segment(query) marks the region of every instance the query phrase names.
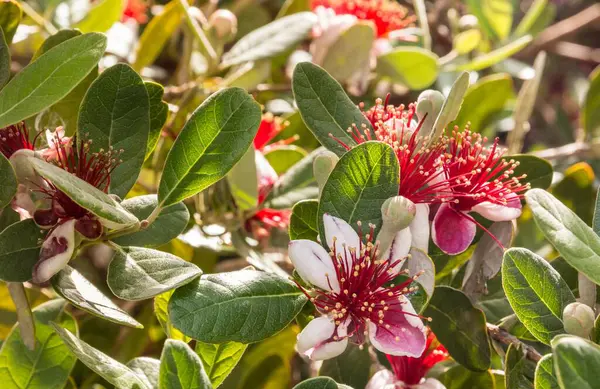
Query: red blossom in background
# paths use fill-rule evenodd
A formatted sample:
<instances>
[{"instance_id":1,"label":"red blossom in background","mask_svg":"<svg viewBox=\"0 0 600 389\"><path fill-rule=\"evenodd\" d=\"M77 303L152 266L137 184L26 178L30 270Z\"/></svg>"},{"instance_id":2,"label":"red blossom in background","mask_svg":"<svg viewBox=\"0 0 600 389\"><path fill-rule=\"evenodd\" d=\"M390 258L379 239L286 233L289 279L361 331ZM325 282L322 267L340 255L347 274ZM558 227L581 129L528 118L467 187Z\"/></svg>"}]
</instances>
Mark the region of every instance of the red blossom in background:
<instances>
[{"instance_id":1,"label":"red blossom in background","mask_svg":"<svg viewBox=\"0 0 600 389\"><path fill-rule=\"evenodd\" d=\"M125 22L128 20L135 20L138 24L142 24L146 23L148 19L147 15L147 11L148 5L144 0L127 0L126 6L123 12L121 21Z\"/></svg>"},{"instance_id":2,"label":"red blossom in background","mask_svg":"<svg viewBox=\"0 0 600 389\"><path fill-rule=\"evenodd\" d=\"M29 132L24 122L20 122L20 123L0 129L0 152L8 159L16 152L23 149L30 150L34 150L34 144L29 139Z\"/></svg>"}]
</instances>

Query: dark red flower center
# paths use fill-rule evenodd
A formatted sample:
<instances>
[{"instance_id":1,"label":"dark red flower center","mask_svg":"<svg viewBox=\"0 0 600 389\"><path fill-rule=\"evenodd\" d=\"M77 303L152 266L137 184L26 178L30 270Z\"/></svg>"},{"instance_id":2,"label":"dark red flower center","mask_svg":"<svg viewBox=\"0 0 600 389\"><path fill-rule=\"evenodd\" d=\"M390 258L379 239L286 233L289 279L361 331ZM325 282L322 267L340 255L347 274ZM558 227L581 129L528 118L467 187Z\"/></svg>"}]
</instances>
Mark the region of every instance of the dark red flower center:
<instances>
[{"instance_id":1,"label":"dark red flower center","mask_svg":"<svg viewBox=\"0 0 600 389\"><path fill-rule=\"evenodd\" d=\"M21 149L34 150L34 144L29 139L29 132L24 122L20 122L20 123L0 129L0 151L6 158L10 158L14 153Z\"/></svg>"}]
</instances>

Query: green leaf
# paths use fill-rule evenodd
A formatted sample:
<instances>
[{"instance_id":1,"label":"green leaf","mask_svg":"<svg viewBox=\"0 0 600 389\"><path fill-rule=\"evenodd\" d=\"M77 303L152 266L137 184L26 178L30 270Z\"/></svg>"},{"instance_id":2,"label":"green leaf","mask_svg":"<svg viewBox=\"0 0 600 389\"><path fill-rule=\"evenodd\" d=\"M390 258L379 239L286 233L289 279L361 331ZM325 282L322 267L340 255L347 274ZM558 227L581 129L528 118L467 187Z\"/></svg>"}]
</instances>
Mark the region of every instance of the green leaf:
<instances>
[{"instance_id":1,"label":"green leaf","mask_svg":"<svg viewBox=\"0 0 600 389\"><path fill-rule=\"evenodd\" d=\"M526 35L509 43L499 48L478 56L471 61L461 65L448 65L443 70L448 72L457 71L477 71L482 70L514 55L526 46L532 41L532 37L530 35Z\"/></svg>"},{"instance_id":2,"label":"green leaf","mask_svg":"<svg viewBox=\"0 0 600 389\"><path fill-rule=\"evenodd\" d=\"M514 98L513 85L512 79L508 74L502 73L482 77L479 81L469 88L464 97L463 103L457 118L455 124L462 128L469 122L472 123L470 127L473 131L482 132L486 123L488 123L491 116L501 111L509 100Z\"/></svg>"},{"instance_id":3,"label":"green leaf","mask_svg":"<svg viewBox=\"0 0 600 389\"><path fill-rule=\"evenodd\" d=\"M589 75L590 84L583 104L581 118L582 126L587 134L595 137L600 134L600 65Z\"/></svg>"},{"instance_id":4,"label":"green leaf","mask_svg":"<svg viewBox=\"0 0 600 389\"><path fill-rule=\"evenodd\" d=\"M481 33L478 29L470 29L465 31L458 33L454 38L453 42L454 50L460 55L468 54L479 46L482 38Z\"/></svg>"},{"instance_id":5,"label":"green leaf","mask_svg":"<svg viewBox=\"0 0 600 389\"><path fill-rule=\"evenodd\" d=\"M600 269L598 265L600 261L600 237L574 213L549 193L540 189L534 189L527 192L525 196L533 214L536 223L545 236L567 262L576 269L583 273L595 283L600 285Z\"/></svg>"},{"instance_id":6,"label":"green leaf","mask_svg":"<svg viewBox=\"0 0 600 389\"><path fill-rule=\"evenodd\" d=\"M399 170L398 159L390 146L380 142L369 141L355 147L342 156L331 173L322 191L319 203L318 218L320 236L325 237L322 217L325 213L343 219L356 229L358 220L365 226L375 224L375 237L382 225L381 207L386 200L398 194L399 178Z\"/></svg>"},{"instance_id":7,"label":"green leaf","mask_svg":"<svg viewBox=\"0 0 600 389\"><path fill-rule=\"evenodd\" d=\"M511 31L513 16L513 2L510 0L466 0L470 11L477 17L479 24L490 38L494 38L496 40L503 40L507 38Z\"/></svg>"},{"instance_id":8,"label":"green leaf","mask_svg":"<svg viewBox=\"0 0 600 389\"><path fill-rule=\"evenodd\" d=\"M270 147L263 154L269 163L278 175L282 175L284 173L297 163L307 156L307 152L303 148L293 145L282 145L278 146Z\"/></svg>"},{"instance_id":9,"label":"green leaf","mask_svg":"<svg viewBox=\"0 0 600 389\"><path fill-rule=\"evenodd\" d=\"M72 29L68 29L64 30L61 30L54 34L48 37L34 54L31 60L32 62L38 59L42 55L54 47L72 38L82 35L81 31Z\"/></svg>"},{"instance_id":10,"label":"green leaf","mask_svg":"<svg viewBox=\"0 0 600 389\"><path fill-rule=\"evenodd\" d=\"M305 62L296 65L293 76L292 85L294 96L303 120L307 126L323 146L341 156L347 151L337 140L333 139L331 135L351 148L356 143L346 131L356 125L359 129L364 125L371 130L371 124L346 94L342 86L323 69L311 63Z\"/></svg>"},{"instance_id":11,"label":"green leaf","mask_svg":"<svg viewBox=\"0 0 600 389\"><path fill-rule=\"evenodd\" d=\"M161 389L208 389L212 388L209 378L204 370L202 362L197 354L185 343L179 340L167 339L164 346L161 357L159 385Z\"/></svg>"},{"instance_id":12,"label":"green leaf","mask_svg":"<svg viewBox=\"0 0 600 389\"><path fill-rule=\"evenodd\" d=\"M82 35L68 40L52 48L22 70L0 91L0 128L27 118L37 113L59 101L67 95L92 71L102 56L106 47L106 37L101 34L93 33Z\"/></svg>"},{"instance_id":13,"label":"green leaf","mask_svg":"<svg viewBox=\"0 0 600 389\"><path fill-rule=\"evenodd\" d=\"M337 383L332 379L328 377L316 377L304 381L293 387L293 389L338 389L339 387Z\"/></svg>"},{"instance_id":14,"label":"green leaf","mask_svg":"<svg viewBox=\"0 0 600 389\"><path fill-rule=\"evenodd\" d=\"M12 165L6 157L2 154L0 154L0 210L7 206L11 202L17 191L17 180Z\"/></svg>"},{"instance_id":15,"label":"green leaf","mask_svg":"<svg viewBox=\"0 0 600 389\"><path fill-rule=\"evenodd\" d=\"M520 163L514 170L513 177L519 177L526 173L527 177L521 180L521 182L530 184L532 188L538 188L545 189L549 188L552 182L553 172L552 165L546 160L531 155L521 154L516 154L505 157L506 161L512 159Z\"/></svg>"},{"instance_id":16,"label":"green leaf","mask_svg":"<svg viewBox=\"0 0 600 389\"><path fill-rule=\"evenodd\" d=\"M204 343L197 340L195 350L201 359L205 370L214 388L220 386L238 363L247 348L246 344L235 342L228 342L217 344Z\"/></svg>"},{"instance_id":17,"label":"green leaf","mask_svg":"<svg viewBox=\"0 0 600 389\"><path fill-rule=\"evenodd\" d=\"M120 197L125 197L136 181L145 158L148 141L150 125L150 111L148 93L143 80L132 68L125 64L117 64L104 71L91 85L83 100L79 114L78 127L79 142L84 142L88 139L93 141L89 147L92 152L113 150L117 153L115 157L123 161L111 172L109 192Z\"/></svg>"},{"instance_id":18,"label":"green leaf","mask_svg":"<svg viewBox=\"0 0 600 389\"><path fill-rule=\"evenodd\" d=\"M559 387L554 370L553 362L553 358L552 354L547 354L539 361L535 371L535 375L534 384L535 389L559 389Z\"/></svg>"},{"instance_id":19,"label":"green leaf","mask_svg":"<svg viewBox=\"0 0 600 389\"><path fill-rule=\"evenodd\" d=\"M463 366L474 371L484 371L490 368L491 360L491 348L486 326L485 316L480 309L475 308L467 296L458 290L445 286L437 286L423 315L433 318L429 325L439 341L444 345L452 357Z\"/></svg>"},{"instance_id":20,"label":"green leaf","mask_svg":"<svg viewBox=\"0 0 600 389\"><path fill-rule=\"evenodd\" d=\"M369 380L371 364L371 358L369 354L369 349L366 347L361 348L354 344L349 344L345 351L340 355L331 359L325 360L319 370L319 375L323 376L327 376L339 383L348 385L354 388L365 388Z\"/></svg>"},{"instance_id":21,"label":"green leaf","mask_svg":"<svg viewBox=\"0 0 600 389\"><path fill-rule=\"evenodd\" d=\"M62 169L36 158L29 158L30 163L32 164L37 173L51 182L77 204L102 219L120 227L133 225L139 222L137 218L128 212L111 198L108 195L82 180Z\"/></svg>"},{"instance_id":22,"label":"green leaf","mask_svg":"<svg viewBox=\"0 0 600 389\"><path fill-rule=\"evenodd\" d=\"M289 235L291 240L302 239L306 239L316 241L319 232L318 227L318 200L305 200L297 203L293 208L290 222Z\"/></svg>"},{"instance_id":23,"label":"green leaf","mask_svg":"<svg viewBox=\"0 0 600 389\"><path fill-rule=\"evenodd\" d=\"M254 147L250 147L239 162L234 166L226 176L232 196L235 201L235 204L240 211L247 211L255 209L258 204L258 179L256 154L257 152Z\"/></svg>"},{"instance_id":24,"label":"green leaf","mask_svg":"<svg viewBox=\"0 0 600 389\"><path fill-rule=\"evenodd\" d=\"M153 388L158 388L159 382L159 377L160 361L156 359L147 357L137 357L128 362L126 366L132 370L148 387Z\"/></svg>"},{"instance_id":25,"label":"green leaf","mask_svg":"<svg viewBox=\"0 0 600 389\"><path fill-rule=\"evenodd\" d=\"M168 104L162 100L164 92L163 86L157 83L146 81L144 84L148 94L150 107L150 126L147 147L145 159L147 159L154 150L160 138L161 133L168 116Z\"/></svg>"},{"instance_id":26,"label":"green leaf","mask_svg":"<svg viewBox=\"0 0 600 389\"><path fill-rule=\"evenodd\" d=\"M83 19L73 26L84 33L93 32L106 32L117 22L121 19L121 17L125 3L121 0L104 0L94 3L94 5Z\"/></svg>"},{"instance_id":27,"label":"green leaf","mask_svg":"<svg viewBox=\"0 0 600 389\"><path fill-rule=\"evenodd\" d=\"M316 63L321 63L323 68L334 78L341 81L345 81L349 79L358 71L364 68L369 68L371 52L375 38L375 32L372 24L359 22L344 30L322 55L318 57L314 56L312 60Z\"/></svg>"},{"instance_id":28,"label":"green leaf","mask_svg":"<svg viewBox=\"0 0 600 389\"><path fill-rule=\"evenodd\" d=\"M84 364L90 369L119 389L152 389L139 377L131 369L106 355L75 336L72 332L53 323L51 325L71 352Z\"/></svg>"},{"instance_id":29,"label":"green leaf","mask_svg":"<svg viewBox=\"0 0 600 389\"><path fill-rule=\"evenodd\" d=\"M598 387L598 372L600 368L600 346L597 345L585 339L574 336L561 336L553 339L552 344L554 367L559 385L561 389L594 389Z\"/></svg>"},{"instance_id":30,"label":"green leaf","mask_svg":"<svg viewBox=\"0 0 600 389\"><path fill-rule=\"evenodd\" d=\"M153 17L144 29L136 48L135 60L132 66L135 70L139 72L145 67L152 64L161 52L169 39L173 37L182 20L183 10L180 6L177 0L174 0L165 5L161 12Z\"/></svg>"},{"instance_id":31,"label":"green leaf","mask_svg":"<svg viewBox=\"0 0 600 389\"><path fill-rule=\"evenodd\" d=\"M553 337L564 332L562 320L562 313L567 304L575 301L573 294L558 272L551 267L544 259L524 248L512 248L505 252L502 267L502 282L508 300L519 319L535 338L548 345Z\"/></svg>"},{"instance_id":32,"label":"green leaf","mask_svg":"<svg viewBox=\"0 0 600 389\"><path fill-rule=\"evenodd\" d=\"M514 34L515 37L520 37L529 34L536 35L536 25L542 22L543 27L546 27L544 20L548 18L548 14L552 15L550 21L553 19L556 9L554 4L548 4L548 0L534 0L524 16L515 29Z\"/></svg>"},{"instance_id":33,"label":"green leaf","mask_svg":"<svg viewBox=\"0 0 600 389\"><path fill-rule=\"evenodd\" d=\"M417 47L411 47L407 46L397 48L390 52L382 55L377 58L377 73L382 76L390 78L392 82L404 84L411 89L416 90L424 89L433 84L437 77L438 73L438 57L433 52Z\"/></svg>"},{"instance_id":34,"label":"green leaf","mask_svg":"<svg viewBox=\"0 0 600 389\"><path fill-rule=\"evenodd\" d=\"M227 88L212 95L194 112L182 130L170 151L166 161L158 192L160 206L166 206L176 203L201 191L222 178L242 157L254 139L261 120L261 109L247 92L239 88Z\"/></svg>"},{"instance_id":35,"label":"green leaf","mask_svg":"<svg viewBox=\"0 0 600 389\"><path fill-rule=\"evenodd\" d=\"M450 91L442 106L439 114L435 120L431 133L431 139L437 139L444 131L451 121L455 120L460 111L464 97L469 87L469 74L466 72L462 72L454 82Z\"/></svg>"},{"instance_id":36,"label":"green leaf","mask_svg":"<svg viewBox=\"0 0 600 389\"><path fill-rule=\"evenodd\" d=\"M535 363L528 359L520 344L517 348L514 344L511 344L507 351L505 359L505 383L506 389L533 389Z\"/></svg>"},{"instance_id":37,"label":"green leaf","mask_svg":"<svg viewBox=\"0 0 600 389\"><path fill-rule=\"evenodd\" d=\"M281 7L279 13L277 14L277 18L281 18L295 13L307 11L311 11L309 0L286 0Z\"/></svg>"},{"instance_id":38,"label":"green leaf","mask_svg":"<svg viewBox=\"0 0 600 389\"><path fill-rule=\"evenodd\" d=\"M484 389L497 388L494 376L490 371L480 372L473 372L460 365L456 365L443 372L443 374L439 379L446 389Z\"/></svg>"},{"instance_id":39,"label":"green leaf","mask_svg":"<svg viewBox=\"0 0 600 389\"><path fill-rule=\"evenodd\" d=\"M112 241L121 246L156 247L169 243L183 232L189 222L190 214L185 204L179 202L161 210L157 218L147 227L131 234L118 237ZM158 200L156 195L143 195L124 200L120 205L126 210L137 217L140 220L144 220L149 217L152 212L158 205Z\"/></svg>"},{"instance_id":40,"label":"green leaf","mask_svg":"<svg viewBox=\"0 0 600 389\"><path fill-rule=\"evenodd\" d=\"M238 41L222 58L222 67L227 67L250 61L255 61L267 58L271 58L288 50L294 47L305 38L317 20L316 15L311 12L300 12L276 20L251 32Z\"/></svg>"},{"instance_id":41,"label":"green leaf","mask_svg":"<svg viewBox=\"0 0 600 389\"><path fill-rule=\"evenodd\" d=\"M0 90L7 83L10 77L11 73L11 58L10 51L3 32L2 28L0 28Z\"/></svg>"},{"instance_id":42,"label":"green leaf","mask_svg":"<svg viewBox=\"0 0 600 389\"><path fill-rule=\"evenodd\" d=\"M7 282L24 282L30 280L32 276L32 271L39 258L40 242L44 235L43 234L32 219L28 219L13 224L9 226L0 233L0 279Z\"/></svg>"},{"instance_id":43,"label":"green leaf","mask_svg":"<svg viewBox=\"0 0 600 389\"><path fill-rule=\"evenodd\" d=\"M14 0L7 0L0 2L0 29L3 30L7 45L10 45L12 41L17 28L22 18L22 9L18 2Z\"/></svg>"},{"instance_id":44,"label":"green leaf","mask_svg":"<svg viewBox=\"0 0 600 389\"><path fill-rule=\"evenodd\" d=\"M170 319L168 315L168 303L171 297L175 290L171 290L154 297L154 312L156 317L164 331L167 336L168 337L173 339L182 340L187 342L192 339L182 334L179 330L175 329L172 325Z\"/></svg>"},{"instance_id":45,"label":"green leaf","mask_svg":"<svg viewBox=\"0 0 600 389\"><path fill-rule=\"evenodd\" d=\"M137 247L124 247L117 251L108 269L107 283L111 290L117 297L127 300L140 300L150 298L188 283L203 273L196 265L179 258L172 254L156 250Z\"/></svg>"},{"instance_id":46,"label":"green leaf","mask_svg":"<svg viewBox=\"0 0 600 389\"><path fill-rule=\"evenodd\" d=\"M250 270L243 270L204 276L196 281L176 290L169 303L169 312L173 325L187 335L202 342L217 343L231 341L250 343L265 339L279 332L291 322L304 306L306 298L294 284L277 275Z\"/></svg>"},{"instance_id":47,"label":"green leaf","mask_svg":"<svg viewBox=\"0 0 600 389\"><path fill-rule=\"evenodd\" d=\"M52 285L57 294L64 298L78 308L86 311L94 315L119 324L136 328L143 328L143 325L130 316L115 304L94 285L77 270L67 265L64 269L54 276L51 280Z\"/></svg>"},{"instance_id":48,"label":"green leaf","mask_svg":"<svg viewBox=\"0 0 600 389\"><path fill-rule=\"evenodd\" d=\"M76 360L51 327L51 322L58 323L73 332L77 332L77 324L73 317L63 311L66 302L60 300L53 300L37 307L33 312L35 323L35 349L31 350L24 345L21 339L19 324L15 326L2 345L0 352L0 375L3 389L62 389L67 381L70 373L75 364Z\"/></svg>"}]
</instances>

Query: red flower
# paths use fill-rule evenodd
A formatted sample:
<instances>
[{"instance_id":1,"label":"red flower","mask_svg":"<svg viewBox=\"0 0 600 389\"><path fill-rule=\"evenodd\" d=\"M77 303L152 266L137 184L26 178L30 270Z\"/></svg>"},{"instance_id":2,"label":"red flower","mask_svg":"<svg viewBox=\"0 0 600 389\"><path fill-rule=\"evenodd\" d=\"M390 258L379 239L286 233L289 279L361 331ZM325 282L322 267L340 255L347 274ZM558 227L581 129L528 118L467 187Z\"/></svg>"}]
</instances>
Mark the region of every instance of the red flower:
<instances>
[{"instance_id":1,"label":"red flower","mask_svg":"<svg viewBox=\"0 0 600 389\"><path fill-rule=\"evenodd\" d=\"M360 20L372 21L376 28L377 36L382 37L393 31L403 29L412 24L417 19L413 16L408 16L407 9L402 6L395 1L387 0L311 0L311 8L314 10L320 6L334 10L335 14L340 15L348 14L353 15Z\"/></svg>"},{"instance_id":2,"label":"red flower","mask_svg":"<svg viewBox=\"0 0 600 389\"><path fill-rule=\"evenodd\" d=\"M34 144L29 139L29 132L24 122L20 122L20 123L0 129L0 152L8 159L16 152L23 149L30 150L34 150Z\"/></svg>"},{"instance_id":3,"label":"red flower","mask_svg":"<svg viewBox=\"0 0 600 389\"><path fill-rule=\"evenodd\" d=\"M146 2L142 0L128 0L124 11L123 12L121 21L124 22L131 19L135 20L138 24L143 24L147 22L147 8L148 6Z\"/></svg>"},{"instance_id":4,"label":"red flower","mask_svg":"<svg viewBox=\"0 0 600 389\"><path fill-rule=\"evenodd\" d=\"M254 139L254 148L264 153L274 146L279 145L284 145L289 144L298 139L298 137L296 136L270 144L269 143L282 131L287 127L288 123L283 121L280 117L276 117L270 113L264 113L256 135Z\"/></svg>"}]
</instances>

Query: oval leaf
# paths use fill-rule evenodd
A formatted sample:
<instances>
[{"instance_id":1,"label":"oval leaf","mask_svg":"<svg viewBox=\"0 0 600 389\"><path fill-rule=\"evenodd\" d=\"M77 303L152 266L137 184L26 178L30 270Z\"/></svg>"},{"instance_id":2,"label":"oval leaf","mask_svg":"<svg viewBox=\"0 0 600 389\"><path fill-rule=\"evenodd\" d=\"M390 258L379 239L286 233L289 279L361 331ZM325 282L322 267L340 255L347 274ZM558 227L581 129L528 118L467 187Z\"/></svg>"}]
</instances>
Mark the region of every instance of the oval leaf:
<instances>
[{"instance_id":1,"label":"oval leaf","mask_svg":"<svg viewBox=\"0 0 600 389\"><path fill-rule=\"evenodd\" d=\"M0 279L9 282L24 282L32 279L32 271L39 258L40 242L43 236L39 228L32 219L29 219L12 224L0 233Z\"/></svg>"},{"instance_id":2,"label":"oval leaf","mask_svg":"<svg viewBox=\"0 0 600 389\"><path fill-rule=\"evenodd\" d=\"M424 89L432 84L436 80L438 72L438 56L427 50L417 47L401 47L382 55L377 58L377 73L382 76L390 78L392 82L403 84L411 89L416 90Z\"/></svg>"},{"instance_id":3,"label":"oval leaf","mask_svg":"<svg viewBox=\"0 0 600 389\"><path fill-rule=\"evenodd\" d=\"M212 388L209 378L204 370L202 362L196 353L185 343L179 340L167 339L164 346L161 357L159 387L165 389L208 389Z\"/></svg>"},{"instance_id":4,"label":"oval leaf","mask_svg":"<svg viewBox=\"0 0 600 389\"><path fill-rule=\"evenodd\" d=\"M598 371L600 368L600 346L580 337L572 336L561 336L556 338L552 342L552 346L555 371L559 385L563 389L569 389L573 388L582 389L593 389L597 387L598 381Z\"/></svg>"},{"instance_id":5,"label":"oval leaf","mask_svg":"<svg viewBox=\"0 0 600 389\"><path fill-rule=\"evenodd\" d=\"M138 377L144 381L146 385L152 388L158 388L159 382L159 377L160 361L156 359L147 357L138 357L128 362L126 366L132 370Z\"/></svg>"},{"instance_id":6,"label":"oval leaf","mask_svg":"<svg viewBox=\"0 0 600 389\"><path fill-rule=\"evenodd\" d=\"M4 155L0 153L0 210L7 206L12 200L17 190L17 180L13 168L11 164Z\"/></svg>"},{"instance_id":7,"label":"oval leaf","mask_svg":"<svg viewBox=\"0 0 600 389\"><path fill-rule=\"evenodd\" d=\"M515 344L511 344L506 352L505 361L505 385L507 389L534 389L533 383L534 379L535 363L528 359L522 348L522 344L516 347Z\"/></svg>"},{"instance_id":8,"label":"oval leaf","mask_svg":"<svg viewBox=\"0 0 600 389\"><path fill-rule=\"evenodd\" d=\"M514 170L513 177L518 177L527 174L526 178L522 179L522 182L526 182L530 184L532 188L538 188L545 189L549 188L552 182L553 172L552 165L546 160L531 155L521 154L516 154L505 157L508 160L512 159L520 163Z\"/></svg>"},{"instance_id":9,"label":"oval leaf","mask_svg":"<svg viewBox=\"0 0 600 389\"><path fill-rule=\"evenodd\" d=\"M371 23L357 23L348 28L341 33L336 41L331 44L326 51L323 58L313 58L314 63L322 63L323 68L330 73L331 76L338 80L345 81L349 79L359 71L370 66L370 58L371 52L375 38L375 32Z\"/></svg>"},{"instance_id":10,"label":"oval leaf","mask_svg":"<svg viewBox=\"0 0 600 389\"><path fill-rule=\"evenodd\" d=\"M213 94L193 113L179 135L168 155L158 191L159 202L162 207L174 204L201 191L223 177L243 156L256 135L261 119L261 109L247 92L239 88L228 88Z\"/></svg>"},{"instance_id":11,"label":"oval leaf","mask_svg":"<svg viewBox=\"0 0 600 389\"><path fill-rule=\"evenodd\" d=\"M59 101L75 88L95 67L102 56L106 47L106 36L96 33L89 33L67 40L54 47L30 64L15 76L0 92L0 128L23 120L37 113Z\"/></svg>"},{"instance_id":12,"label":"oval leaf","mask_svg":"<svg viewBox=\"0 0 600 389\"><path fill-rule=\"evenodd\" d=\"M246 344L235 342L228 342L217 344L212 344L196 341L195 351L200 357L210 381L215 388L221 385L237 364L247 348Z\"/></svg>"},{"instance_id":13,"label":"oval leaf","mask_svg":"<svg viewBox=\"0 0 600 389\"><path fill-rule=\"evenodd\" d=\"M127 300L140 300L150 298L172 289L176 288L189 282L203 272L198 267L171 254L157 250L135 247L125 247L117 251L108 269L107 283L111 290L117 297Z\"/></svg>"},{"instance_id":14,"label":"oval leaf","mask_svg":"<svg viewBox=\"0 0 600 389\"><path fill-rule=\"evenodd\" d=\"M553 359L552 354L547 354L539 361L535 371L534 385L535 389L560 389L554 372Z\"/></svg>"},{"instance_id":15,"label":"oval leaf","mask_svg":"<svg viewBox=\"0 0 600 389\"><path fill-rule=\"evenodd\" d=\"M0 3L0 29L2 29L4 33L6 41L9 45L12 41L17 28L21 21L23 12L21 7L17 1L13 0L6 0L1 2Z\"/></svg>"},{"instance_id":16,"label":"oval leaf","mask_svg":"<svg viewBox=\"0 0 600 389\"><path fill-rule=\"evenodd\" d=\"M319 204L317 200L305 200L299 202L293 207L290 221L289 234L291 240L302 239L317 241L317 237L319 233L318 228L318 208Z\"/></svg>"},{"instance_id":17,"label":"oval leaf","mask_svg":"<svg viewBox=\"0 0 600 389\"><path fill-rule=\"evenodd\" d=\"M229 341L248 343L256 342L267 338L279 332L291 322L304 306L306 298L294 284L277 275L250 270L240 271L203 276L196 281L176 290L169 303L169 315L174 326L190 337L209 343L219 343Z\"/></svg>"}]
</instances>

